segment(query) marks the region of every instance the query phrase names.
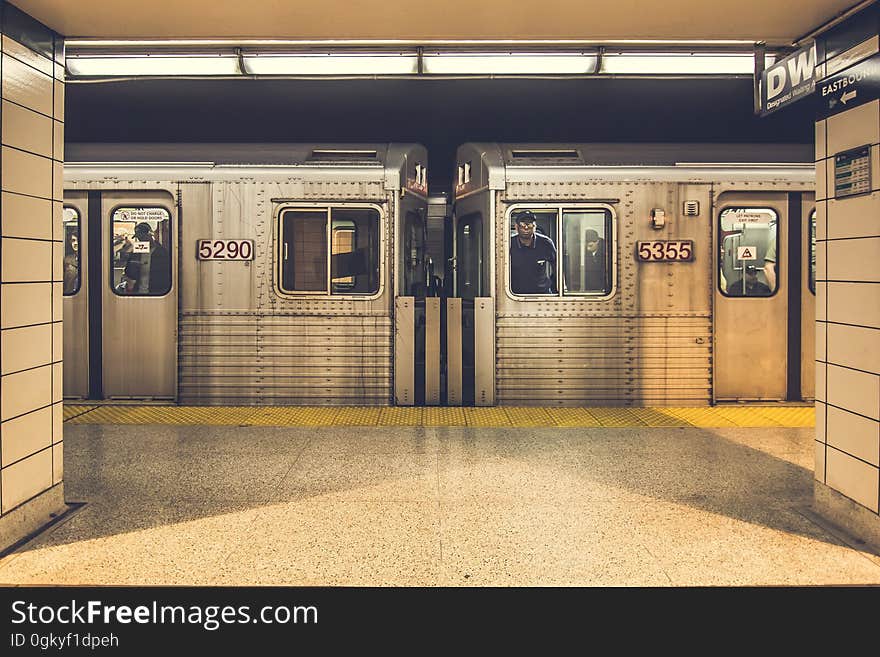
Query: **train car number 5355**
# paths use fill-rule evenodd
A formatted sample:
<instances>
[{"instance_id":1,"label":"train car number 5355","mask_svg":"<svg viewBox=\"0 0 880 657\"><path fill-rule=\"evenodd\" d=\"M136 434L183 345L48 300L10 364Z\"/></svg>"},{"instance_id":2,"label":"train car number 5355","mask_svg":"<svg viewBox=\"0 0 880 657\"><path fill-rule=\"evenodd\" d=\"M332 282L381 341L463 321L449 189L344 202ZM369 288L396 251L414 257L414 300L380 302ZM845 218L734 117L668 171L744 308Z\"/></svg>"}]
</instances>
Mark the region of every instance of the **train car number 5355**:
<instances>
[{"instance_id":1,"label":"train car number 5355","mask_svg":"<svg viewBox=\"0 0 880 657\"><path fill-rule=\"evenodd\" d=\"M206 239L197 240L197 260L224 260L249 261L254 259L254 255L253 240Z\"/></svg>"},{"instance_id":2,"label":"train car number 5355","mask_svg":"<svg viewBox=\"0 0 880 657\"><path fill-rule=\"evenodd\" d=\"M636 247L637 259L640 261L694 261L693 240L675 240L667 241L659 240L657 241L638 241Z\"/></svg>"}]
</instances>

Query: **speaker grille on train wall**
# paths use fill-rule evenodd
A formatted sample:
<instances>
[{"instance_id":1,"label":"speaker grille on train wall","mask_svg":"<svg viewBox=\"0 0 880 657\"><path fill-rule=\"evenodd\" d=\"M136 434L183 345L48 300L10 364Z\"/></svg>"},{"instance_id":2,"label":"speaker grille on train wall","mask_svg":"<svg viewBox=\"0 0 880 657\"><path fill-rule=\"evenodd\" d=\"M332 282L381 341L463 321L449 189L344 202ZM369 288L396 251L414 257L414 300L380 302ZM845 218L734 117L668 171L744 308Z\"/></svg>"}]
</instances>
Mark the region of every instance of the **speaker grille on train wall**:
<instances>
[{"instance_id":1,"label":"speaker grille on train wall","mask_svg":"<svg viewBox=\"0 0 880 657\"><path fill-rule=\"evenodd\" d=\"M684 202L684 206L683 211L684 216L699 216L699 201L689 200Z\"/></svg>"}]
</instances>

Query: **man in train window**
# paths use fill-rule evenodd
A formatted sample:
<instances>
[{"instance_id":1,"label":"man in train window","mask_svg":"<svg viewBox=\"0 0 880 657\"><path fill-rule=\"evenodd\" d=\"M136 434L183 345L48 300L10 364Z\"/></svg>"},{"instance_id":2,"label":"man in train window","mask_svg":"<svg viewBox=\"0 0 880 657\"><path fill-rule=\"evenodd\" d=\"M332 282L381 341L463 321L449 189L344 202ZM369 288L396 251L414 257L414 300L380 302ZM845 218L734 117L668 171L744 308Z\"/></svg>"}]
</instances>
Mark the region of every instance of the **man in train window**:
<instances>
[{"instance_id":1,"label":"man in train window","mask_svg":"<svg viewBox=\"0 0 880 657\"><path fill-rule=\"evenodd\" d=\"M171 261L167 249L154 238L150 224L142 222L135 227L134 236L139 243L149 243L148 251L139 252L136 248L130 257L136 258L140 265L140 277L133 293L140 295L163 295L170 290Z\"/></svg>"},{"instance_id":2,"label":"man in train window","mask_svg":"<svg viewBox=\"0 0 880 657\"><path fill-rule=\"evenodd\" d=\"M596 230L588 228L585 232L585 275L586 285L585 289L589 291L604 291L606 288L606 262L605 243Z\"/></svg>"},{"instance_id":3,"label":"man in train window","mask_svg":"<svg viewBox=\"0 0 880 657\"><path fill-rule=\"evenodd\" d=\"M738 280L731 285L727 290L728 296L771 296L771 289L766 285L758 280L757 268L753 265L747 265L745 268L745 291L743 288L743 279Z\"/></svg>"},{"instance_id":4,"label":"man in train window","mask_svg":"<svg viewBox=\"0 0 880 657\"><path fill-rule=\"evenodd\" d=\"M527 210L516 215L516 233L511 240L510 251L511 289L514 294L554 294L556 290L555 281L556 259L557 252L553 240L536 231L536 218L531 211Z\"/></svg>"}]
</instances>

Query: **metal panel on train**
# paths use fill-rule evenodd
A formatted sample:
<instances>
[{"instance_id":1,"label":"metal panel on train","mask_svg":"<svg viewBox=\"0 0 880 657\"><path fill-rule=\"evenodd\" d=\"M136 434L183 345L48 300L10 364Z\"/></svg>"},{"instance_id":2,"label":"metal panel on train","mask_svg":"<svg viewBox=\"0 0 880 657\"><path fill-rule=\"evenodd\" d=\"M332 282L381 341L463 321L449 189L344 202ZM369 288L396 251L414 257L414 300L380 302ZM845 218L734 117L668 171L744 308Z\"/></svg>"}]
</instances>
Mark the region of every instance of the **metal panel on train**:
<instances>
[{"instance_id":1,"label":"metal panel on train","mask_svg":"<svg viewBox=\"0 0 880 657\"><path fill-rule=\"evenodd\" d=\"M411 185L428 159L423 147L406 145L347 146L295 145L197 145L98 146L88 145L70 148L66 189L91 191L109 197L121 190L173 188L178 196L181 218L174 236L180 247L180 288L179 321L163 333L176 363L177 400L182 403L305 404L389 404L392 397L393 310L394 286L392 259L397 214L403 210L426 207L427 201ZM205 260L196 258L196 242L207 239L253 241L253 259ZM307 266L311 261L323 273L308 278ZM321 244L323 256L317 257L313 244Z\"/></svg>"}]
</instances>

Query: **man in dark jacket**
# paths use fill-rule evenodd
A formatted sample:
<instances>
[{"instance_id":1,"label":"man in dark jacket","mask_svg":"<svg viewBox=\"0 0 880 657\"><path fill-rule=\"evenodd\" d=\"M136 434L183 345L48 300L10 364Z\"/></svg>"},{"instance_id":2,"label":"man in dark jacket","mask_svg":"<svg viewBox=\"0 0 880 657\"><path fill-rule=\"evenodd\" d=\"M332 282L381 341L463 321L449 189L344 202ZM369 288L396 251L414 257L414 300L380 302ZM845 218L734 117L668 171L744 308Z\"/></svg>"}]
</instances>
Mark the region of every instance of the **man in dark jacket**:
<instances>
[{"instance_id":1,"label":"man in dark jacket","mask_svg":"<svg viewBox=\"0 0 880 657\"><path fill-rule=\"evenodd\" d=\"M605 241L599 237L598 232L592 228L585 231L585 272L586 284L585 289L588 291L605 291L607 284L607 271L606 262Z\"/></svg>"},{"instance_id":2,"label":"man in dark jacket","mask_svg":"<svg viewBox=\"0 0 880 657\"><path fill-rule=\"evenodd\" d=\"M515 294L554 294L556 290L555 282L556 256L557 252L552 239L536 231L536 218L531 211L526 210L518 215L516 219L517 234L511 240L510 251L511 291Z\"/></svg>"},{"instance_id":3,"label":"man in dark jacket","mask_svg":"<svg viewBox=\"0 0 880 657\"><path fill-rule=\"evenodd\" d=\"M743 289L743 279L738 280L731 285L727 290L728 296L770 296L772 293L768 286L757 279L757 268L753 265L747 265L745 268L745 292Z\"/></svg>"},{"instance_id":4,"label":"man in dark jacket","mask_svg":"<svg viewBox=\"0 0 880 657\"><path fill-rule=\"evenodd\" d=\"M149 243L148 250L135 249L130 257L137 260L140 264L140 278L135 289L134 294L160 296L165 294L171 289L171 263L168 250L153 237L152 229L148 223L142 222L135 227L134 236L139 243Z\"/></svg>"}]
</instances>

